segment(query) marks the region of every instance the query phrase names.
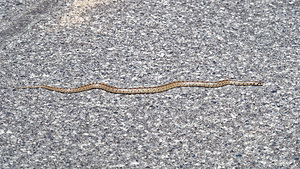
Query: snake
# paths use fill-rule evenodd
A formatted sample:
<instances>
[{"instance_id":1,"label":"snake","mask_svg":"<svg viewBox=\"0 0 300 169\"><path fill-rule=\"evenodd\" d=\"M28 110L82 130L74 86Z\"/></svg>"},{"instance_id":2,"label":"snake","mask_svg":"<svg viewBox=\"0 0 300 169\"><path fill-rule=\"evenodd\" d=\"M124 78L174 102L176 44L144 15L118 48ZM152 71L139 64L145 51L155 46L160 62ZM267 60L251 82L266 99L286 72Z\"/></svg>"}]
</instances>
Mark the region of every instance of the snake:
<instances>
[{"instance_id":1,"label":"snake","mask_svg":"<svg viewBox=\"0 0 300 169\"><path fill-rule=\"evenodd\" d=\"M30 89L37 88L41 88L46 89L52 91L63 93L76 93L86 91L93 89L101 89L108 92L118 94L152 94L157 93L164 92L171 89L181 87L195 87L216 88L221 87L229 85L240 86L262 86L264 82L260 81L248 81L226 80L221 80L219 81L213 81L215 82L209 81L176 81L168 83L163 85L150 87L146 87L126 88L120 88L116 87L103 83L92 83L78 87L74 88L61 88L44 85L29 86L21 87L13 87L16 89L24 89L28 88Z\"/></svg>"}]
</instances>

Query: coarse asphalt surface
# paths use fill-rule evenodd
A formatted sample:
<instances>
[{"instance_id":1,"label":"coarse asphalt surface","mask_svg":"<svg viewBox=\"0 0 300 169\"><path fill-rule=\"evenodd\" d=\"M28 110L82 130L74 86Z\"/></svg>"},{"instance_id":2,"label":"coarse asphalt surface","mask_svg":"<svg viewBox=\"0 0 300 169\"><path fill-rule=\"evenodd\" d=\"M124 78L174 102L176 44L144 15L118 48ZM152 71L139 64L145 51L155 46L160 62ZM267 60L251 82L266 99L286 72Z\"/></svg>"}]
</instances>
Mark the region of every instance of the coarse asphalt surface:
<instances>
[{"instance_id":1,"label":"coarse asphalt surface","mask_svg":"<svg viewBox=\"0 0 300 169\"><path fill-rule=\"evenodd\" d=\"M12 1L5 0L0 3L0 168L299 168L300 77L299 34L300 1L279 2L274 0L254 1L202 1L162 0L158 1L108 0L84 0L68 1L64 0ZM41 89L26 89L14 90L11 86L46 85L61 87L76 87L90 83L100 82L119 87L135 87L160 85L178 80L192 80L215 81L225 79L260 80L265 82L263 86L228 86L220 88L178 88L155 94L127 95L109 93L101 90L94 90L71 94L64 94Z\"/></svg>"}]
</instances>

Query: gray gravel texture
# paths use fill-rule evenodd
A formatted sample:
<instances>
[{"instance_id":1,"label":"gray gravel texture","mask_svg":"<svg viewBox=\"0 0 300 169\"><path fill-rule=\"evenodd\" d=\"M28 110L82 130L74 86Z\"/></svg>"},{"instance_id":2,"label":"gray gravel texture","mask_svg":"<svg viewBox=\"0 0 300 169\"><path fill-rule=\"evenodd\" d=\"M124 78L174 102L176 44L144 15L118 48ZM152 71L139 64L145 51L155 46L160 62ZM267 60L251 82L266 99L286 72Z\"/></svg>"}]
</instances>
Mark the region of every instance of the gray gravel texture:
<instances>
[{"instance_id":1,"label":"gray gravel texture","mask_svg":"<svg viewBox=\"0 0 300 169\"><path fill-rule=\"evenodd\" d=\"M0 2L1 25L0 30L0 160L0 168L299 168L299 151L300 85L299 26L300 6L299 1L278 2L273 0L253 1L196 1L168 0L152 1L148 0L122 1L103 0L61 1L50 0L40 1L4 1ZM229 86L211 89L205 88L177 88L159 94L123 95L110 93L100 90L93 90L72 94L64 94L41 89L26 89L14 90L12 86L36 85L43 84L60 87L75 87L94 82L101 82L120 87L150 86L163 84L177 80L200 80L215 81L229 78L243 80L261 80L266 83L262 87L243 87Z\"/></svg>"}]
</instances>

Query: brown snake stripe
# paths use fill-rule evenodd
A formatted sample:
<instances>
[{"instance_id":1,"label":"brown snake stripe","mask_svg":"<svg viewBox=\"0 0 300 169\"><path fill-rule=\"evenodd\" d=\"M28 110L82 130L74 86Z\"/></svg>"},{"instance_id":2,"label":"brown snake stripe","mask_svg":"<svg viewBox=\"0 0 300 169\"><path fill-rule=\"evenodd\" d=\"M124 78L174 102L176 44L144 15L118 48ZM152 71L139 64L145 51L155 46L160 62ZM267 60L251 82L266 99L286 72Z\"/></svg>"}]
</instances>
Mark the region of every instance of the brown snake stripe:
<instances>
[{"instance_id":1,"label":"brown snake stripe","mask_svg":"<svg viewBox=\"0 0 300 169\"><path fill-rule=\"evenodd\" d=\"M158 93L166 91L174 88L181 87L200 87L213 88L222 87L227 85L244 86L262 86L264 82L258 81L246 81L226 80L222 80L220 81L213 82L201 81L175 81L164 85L151 87L147 87L127 88L119 88L102 83L93 83L82 86L75 88L61 88L53 87L45 85L30 86L24 87L15 87L16 89L35 88L42 88L47 89L53 91L64 93L76 93L85 91L93 89L100 89L104 90L108 92L119 94L145 94Z\"/></svg>"}]
</instances>

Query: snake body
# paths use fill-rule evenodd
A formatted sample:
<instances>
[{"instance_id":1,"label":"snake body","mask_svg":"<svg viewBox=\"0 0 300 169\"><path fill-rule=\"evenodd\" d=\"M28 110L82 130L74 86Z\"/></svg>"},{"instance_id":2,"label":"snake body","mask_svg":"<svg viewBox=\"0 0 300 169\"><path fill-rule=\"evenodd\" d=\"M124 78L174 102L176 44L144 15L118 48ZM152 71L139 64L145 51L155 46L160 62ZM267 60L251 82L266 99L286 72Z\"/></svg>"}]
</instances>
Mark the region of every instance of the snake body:
<instances>
[{"instance_id":1,"label":"snake body","mask_svg":"<svg viewBox=\"0 0 300 169\"><path fill-rule=\"evenodd\" d=\"M258 81L246 81L226 80L223 80L214 82L202 81L176 81L159 86L149 87L126 88L119 88L102 83L93 83L85 85L75 88L63 88L53 87L45 85L30 86L22 87L16 87L17 89L32 88L41 88L53 91L64 93L76 93L85 91L93 89L100 89L104 90L108 92L119 94L150 94L163 92L174 88L181 87L198 87L213 88L222 87L227 85L244 86L262 86L264 82Z\"/></svg>"}]
</instances>

